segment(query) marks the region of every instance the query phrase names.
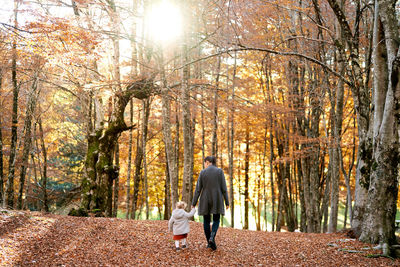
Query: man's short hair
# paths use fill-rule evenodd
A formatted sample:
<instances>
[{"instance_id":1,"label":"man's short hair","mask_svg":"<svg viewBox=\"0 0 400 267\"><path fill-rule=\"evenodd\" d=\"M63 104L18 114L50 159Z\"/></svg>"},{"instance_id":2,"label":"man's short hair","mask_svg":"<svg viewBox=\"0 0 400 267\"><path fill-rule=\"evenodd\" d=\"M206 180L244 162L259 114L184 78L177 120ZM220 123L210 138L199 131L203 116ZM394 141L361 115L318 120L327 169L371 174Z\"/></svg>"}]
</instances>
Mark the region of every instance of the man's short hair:
<instances>
[{"instance_id":1,"label":"man's short hair","mask_svg":"<svg viewBox=\"0 0 400 267\"><path fill-rule=\"evenodd\" d=\"M204 162L208 161L209 162L213 165L216 165L216 157L212 156L207 156L204 160Z\"/></svg>"}]
</instances>

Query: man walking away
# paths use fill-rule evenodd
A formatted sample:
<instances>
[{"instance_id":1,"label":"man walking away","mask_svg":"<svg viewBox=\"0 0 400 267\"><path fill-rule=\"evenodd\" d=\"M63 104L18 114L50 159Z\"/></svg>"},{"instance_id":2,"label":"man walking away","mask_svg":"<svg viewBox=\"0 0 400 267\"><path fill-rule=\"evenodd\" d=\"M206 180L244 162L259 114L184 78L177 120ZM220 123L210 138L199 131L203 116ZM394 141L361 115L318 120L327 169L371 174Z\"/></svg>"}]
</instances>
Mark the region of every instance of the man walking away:
<instances>
[{"instance_id":1,"label":"man walking away","mask_svg":"<svg viewBox=\"0 0 400 267\"><path fill-rule=\"evenodd\" d=\"M216 167L216 158L213 156L209 156L204 159L205 167L200 173L192 202L192 209L196 206L197 202L200 196L198 214L203 216L204 231L209 247L213 250L217 249L215 237L218 230L221 216L225 214L224 200L227 210L229 207L229 202L225 177L222 169ZM212 227L210 230L211 214L213 221Z\"/></svg>"}]
</instances>

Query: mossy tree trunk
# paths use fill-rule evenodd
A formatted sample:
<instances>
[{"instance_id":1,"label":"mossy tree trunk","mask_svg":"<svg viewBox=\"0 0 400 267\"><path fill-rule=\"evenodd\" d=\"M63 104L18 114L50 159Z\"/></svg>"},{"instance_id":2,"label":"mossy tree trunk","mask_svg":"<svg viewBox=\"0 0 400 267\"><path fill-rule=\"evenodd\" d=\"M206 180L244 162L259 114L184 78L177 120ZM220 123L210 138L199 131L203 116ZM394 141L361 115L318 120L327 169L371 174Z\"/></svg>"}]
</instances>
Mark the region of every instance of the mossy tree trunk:
<instances>
[{"instance_id":1,"label":"mossy tree trunk","mask_svg":"<svg viewBox=\"0 0 400 267\"><path fill-rule=\"evenodd\" d=\"M83 195L81 204L81 208L89 210L95 209L99 212L108 216L112 216L112 188L114 179L118 178L119 172L118 167L113 165L113 157L118 140L118 138L122 132L136 126L133 125L127 126L124 120L124 112L129 100L133 97L140 99L144 99L155 93L155 88L153 84L153 78L144 78L129 85L125 90L117 92L114 96L115 101L115 105L108 122L101 127L95 130L88 138L88 147L86 159L86 175L81 184Z\"/></svg>"}]
</instances>

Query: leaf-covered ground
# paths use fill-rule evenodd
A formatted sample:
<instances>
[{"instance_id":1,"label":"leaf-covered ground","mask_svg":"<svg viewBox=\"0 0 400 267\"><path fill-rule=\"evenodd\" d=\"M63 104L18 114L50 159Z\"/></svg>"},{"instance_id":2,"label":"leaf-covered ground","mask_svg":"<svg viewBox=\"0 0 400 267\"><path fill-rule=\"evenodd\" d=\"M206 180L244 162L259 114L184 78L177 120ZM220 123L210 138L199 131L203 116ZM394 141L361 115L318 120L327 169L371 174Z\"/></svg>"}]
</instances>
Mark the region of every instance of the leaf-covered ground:
<instances>
[{"instance_id":1,"label":"leaf-covered ground","mask_svg":"<svg viewBox=\"0 0 400 267\"><path fill-rule=\"evenodd\" d=\"M174 245L170 234L167 230L167 221L136 221L120 219L100 218L86 218L62 216L47 214L14 212L14 214L0 215L0 266L163 266L273 266L400 266L400 259L394 260L387 258L369 258L368 255L381 253L381 251L372 249L372 246L350 239L343 234L312 234L279 232L261 232L241 230L226 228L220 228L216 239L218 247L216 251L207 250L201 223L191 222L191 231L188 238L189 247L183 251L177 252L173 249Z\"/></svg>"}]
</instances>

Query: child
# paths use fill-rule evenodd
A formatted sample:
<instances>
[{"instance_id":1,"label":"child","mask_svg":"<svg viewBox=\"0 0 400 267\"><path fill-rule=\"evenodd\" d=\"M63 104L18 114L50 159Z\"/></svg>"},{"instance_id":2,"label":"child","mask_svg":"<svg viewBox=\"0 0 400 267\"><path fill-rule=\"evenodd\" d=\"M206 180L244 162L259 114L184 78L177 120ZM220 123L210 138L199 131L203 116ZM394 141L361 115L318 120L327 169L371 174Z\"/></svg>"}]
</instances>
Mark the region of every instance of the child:
<instances>
[{"instance_id":1,"label":"child","mask_svg":"<svg viewBox=\"0 0 400 267\"><path fill-rule=\"evenodd\" d=\"M179 241L181 240L182 248L186 248L187 247L186 243L186 239L188 234L190 230L189 225L189 218L194 216L196 210L194 207L189 213L185 211L187 204L181 201L176 203L176 208L173 210L172 215L169 221L169 230L173 232L173 240L175 240L175 247L176 251L180 251Z\"/></svg>"}]
</instances>

